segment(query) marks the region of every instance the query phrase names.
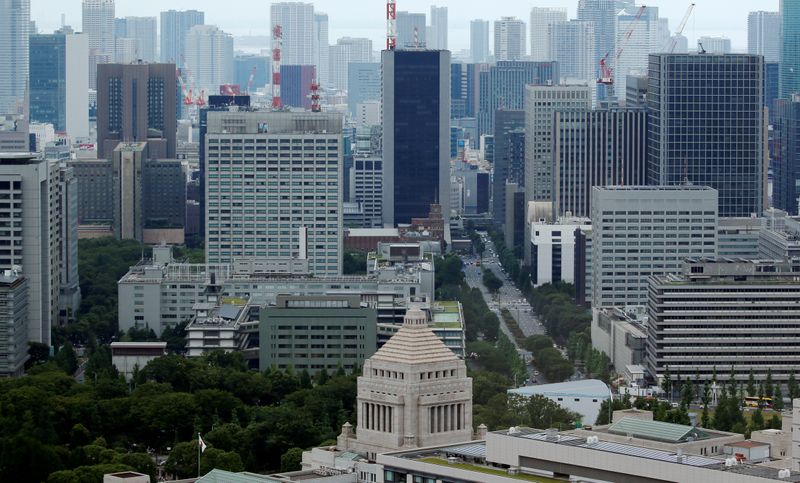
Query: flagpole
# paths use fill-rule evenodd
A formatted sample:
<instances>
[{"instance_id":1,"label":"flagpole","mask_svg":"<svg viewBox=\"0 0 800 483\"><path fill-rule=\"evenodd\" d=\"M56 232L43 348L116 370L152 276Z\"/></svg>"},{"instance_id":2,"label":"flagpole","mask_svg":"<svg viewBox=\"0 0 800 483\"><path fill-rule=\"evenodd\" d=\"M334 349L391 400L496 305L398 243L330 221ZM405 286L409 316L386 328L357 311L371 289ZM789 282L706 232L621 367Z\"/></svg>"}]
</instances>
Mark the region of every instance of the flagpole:
<instances>
[{"instance_id":1,"label":"flagpole","mask_svg":"<svg viewBox=\"0 0 800 483\"><path fill-rule=\"evenodd\" d=\"M201 440L201 436L199 431L198 434L198 449L197 470L197 475L199 479L200 477L200 463L202 447Z\"/></svg>"}]
</instances>

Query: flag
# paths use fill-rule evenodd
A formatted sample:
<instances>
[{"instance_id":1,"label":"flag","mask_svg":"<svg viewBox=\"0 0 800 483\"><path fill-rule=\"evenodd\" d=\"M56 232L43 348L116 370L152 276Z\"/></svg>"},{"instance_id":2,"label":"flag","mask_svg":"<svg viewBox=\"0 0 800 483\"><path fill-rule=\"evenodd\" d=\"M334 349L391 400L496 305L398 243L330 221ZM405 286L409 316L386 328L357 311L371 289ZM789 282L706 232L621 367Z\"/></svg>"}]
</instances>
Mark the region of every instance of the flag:
<instances>
[{"instance_id":1,"label":"flag","mask_svg":"<svg viewBox=\"0 0 800 483\"><path fill-rule=\"evenodd\" d=\"M207 446L205 442L203 440L199 433L198 434L198 443L201 453L204 452Z\"/></svg>"}]
</instances>

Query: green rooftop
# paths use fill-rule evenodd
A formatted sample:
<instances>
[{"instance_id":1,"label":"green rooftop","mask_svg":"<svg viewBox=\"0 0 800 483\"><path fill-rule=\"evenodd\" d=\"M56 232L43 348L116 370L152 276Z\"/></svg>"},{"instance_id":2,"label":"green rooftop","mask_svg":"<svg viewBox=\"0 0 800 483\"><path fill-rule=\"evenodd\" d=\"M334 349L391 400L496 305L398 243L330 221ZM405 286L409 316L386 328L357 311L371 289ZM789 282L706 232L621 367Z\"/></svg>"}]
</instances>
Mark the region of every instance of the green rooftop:
<instances>
[{"instance_id":1,"label":"green rooftop","mask_svg":"<svg viewBox=\"0 0 800 483\"><path fill-rule=\"evenodd\" d=\"M636 418L626 417L608 427L608 432L612 434L625 435L630 435L637 438L674 443L681 443L696 440L708 439L709 435L695 427L664 422L643 420Z\"/></svg>"},{"instance_id":2,"label":"green rooftop","mask_svg":"<svg viewBox=\"0 0 800 483\"><path fill-rule=\"evenodd\" d=\"M419 461L426 463L455 468L497 476L505 477L510 479L544 483L563 483L564 480L559 480L547 477L524 474L510 475L507 471L497 468L490 467L461 462L457 463L451 463L443 459L434 457L421 458Z\"/></svg>"},{"instance_id":3,"label":"green rooftop","mask_svg":"<svg viewBox=\"0 0 800 483\"><path fill-rule=\"evenodd\" d=\"M431 326L435 328L450 328L455 329L462 328L461 314L459 308L459 302L455 301L440 301L433 305Z\"/></svg>"}]
</instances>

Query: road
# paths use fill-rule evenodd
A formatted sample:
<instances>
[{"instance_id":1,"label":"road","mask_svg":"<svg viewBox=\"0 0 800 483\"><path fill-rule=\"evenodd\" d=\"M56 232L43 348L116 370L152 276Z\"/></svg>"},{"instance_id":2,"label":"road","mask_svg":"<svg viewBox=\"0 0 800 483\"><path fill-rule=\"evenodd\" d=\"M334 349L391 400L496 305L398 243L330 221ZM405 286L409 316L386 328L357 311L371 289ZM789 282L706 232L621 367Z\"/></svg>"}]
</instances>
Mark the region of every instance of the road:
<instances>
[{"instance_id":1,"label":"road","mask_svg":"<svg viewBox=\"0 0 800 483\"><path fill-rule=\"evenodd\" d=\"M545 334L544 328L534 315L528 302L503 270L500 264L494 245L488 236L482 235L486 248L483 258L471 257L463 257L466 282L471 287L480 289L488 306L499 318L501 331L510 339L515 346L519 355L524 357L526 362L531 362L533 354L517 345L501 314L501 309L507 308L526 337L537 334ZM503 281L503 285L496 295L492 295L484 285L483 280L482 267L493 271L498 278ZM528 364L529 379L538 383L546 383L543 378L532 364ZM475 264L476 260L481 260L481 267Z\"/></svg>"}]
</instances>

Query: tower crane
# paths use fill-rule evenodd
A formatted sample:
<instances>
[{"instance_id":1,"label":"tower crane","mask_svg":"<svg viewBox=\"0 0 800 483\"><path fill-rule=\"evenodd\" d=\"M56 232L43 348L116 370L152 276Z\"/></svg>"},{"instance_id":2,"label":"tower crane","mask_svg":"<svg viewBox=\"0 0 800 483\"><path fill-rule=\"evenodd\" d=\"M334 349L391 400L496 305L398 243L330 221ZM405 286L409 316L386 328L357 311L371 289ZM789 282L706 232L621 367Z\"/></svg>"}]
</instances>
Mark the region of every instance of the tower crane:
<instances>
[{"instance_id":1,"label":"tower crane","mask_svg":"<svg viewBox=\"0 0 800 483\"><path fill-rule=\"evenodd\" d=\"M253 66L253 68L250 75L248 79L246 90L246 94L249 94L252 87L257 70L257 66Z\"/></svg>"},{"instance_id":2,"label":"tower crane","mask_svg":"<svg viewBox=\"0 0 800 483\"><path fill-rule=\"evenodd\" d=\"M646 5L642 5L639 9L632 24L626 32L613 60L613 67L607 64L607 61L612 51L607 52L604 57L600 60L600 77L597 81L597 83L612 86L614 82L614 74L613 72L627 44L638 25L638 23L646 9Z\"/></svg>"},{"instance_id":3,"label":"tower crane","mask_svg":"<svg viewBox=\"0 0 800 483\"><path fill-rule=\"evenodd\" d=\"M672 54L677 44L678 36L681 35L695 7L695 3L691 3L688 8L671 41L669 48L667 52Z\"/></svg>"}]
</instances>

